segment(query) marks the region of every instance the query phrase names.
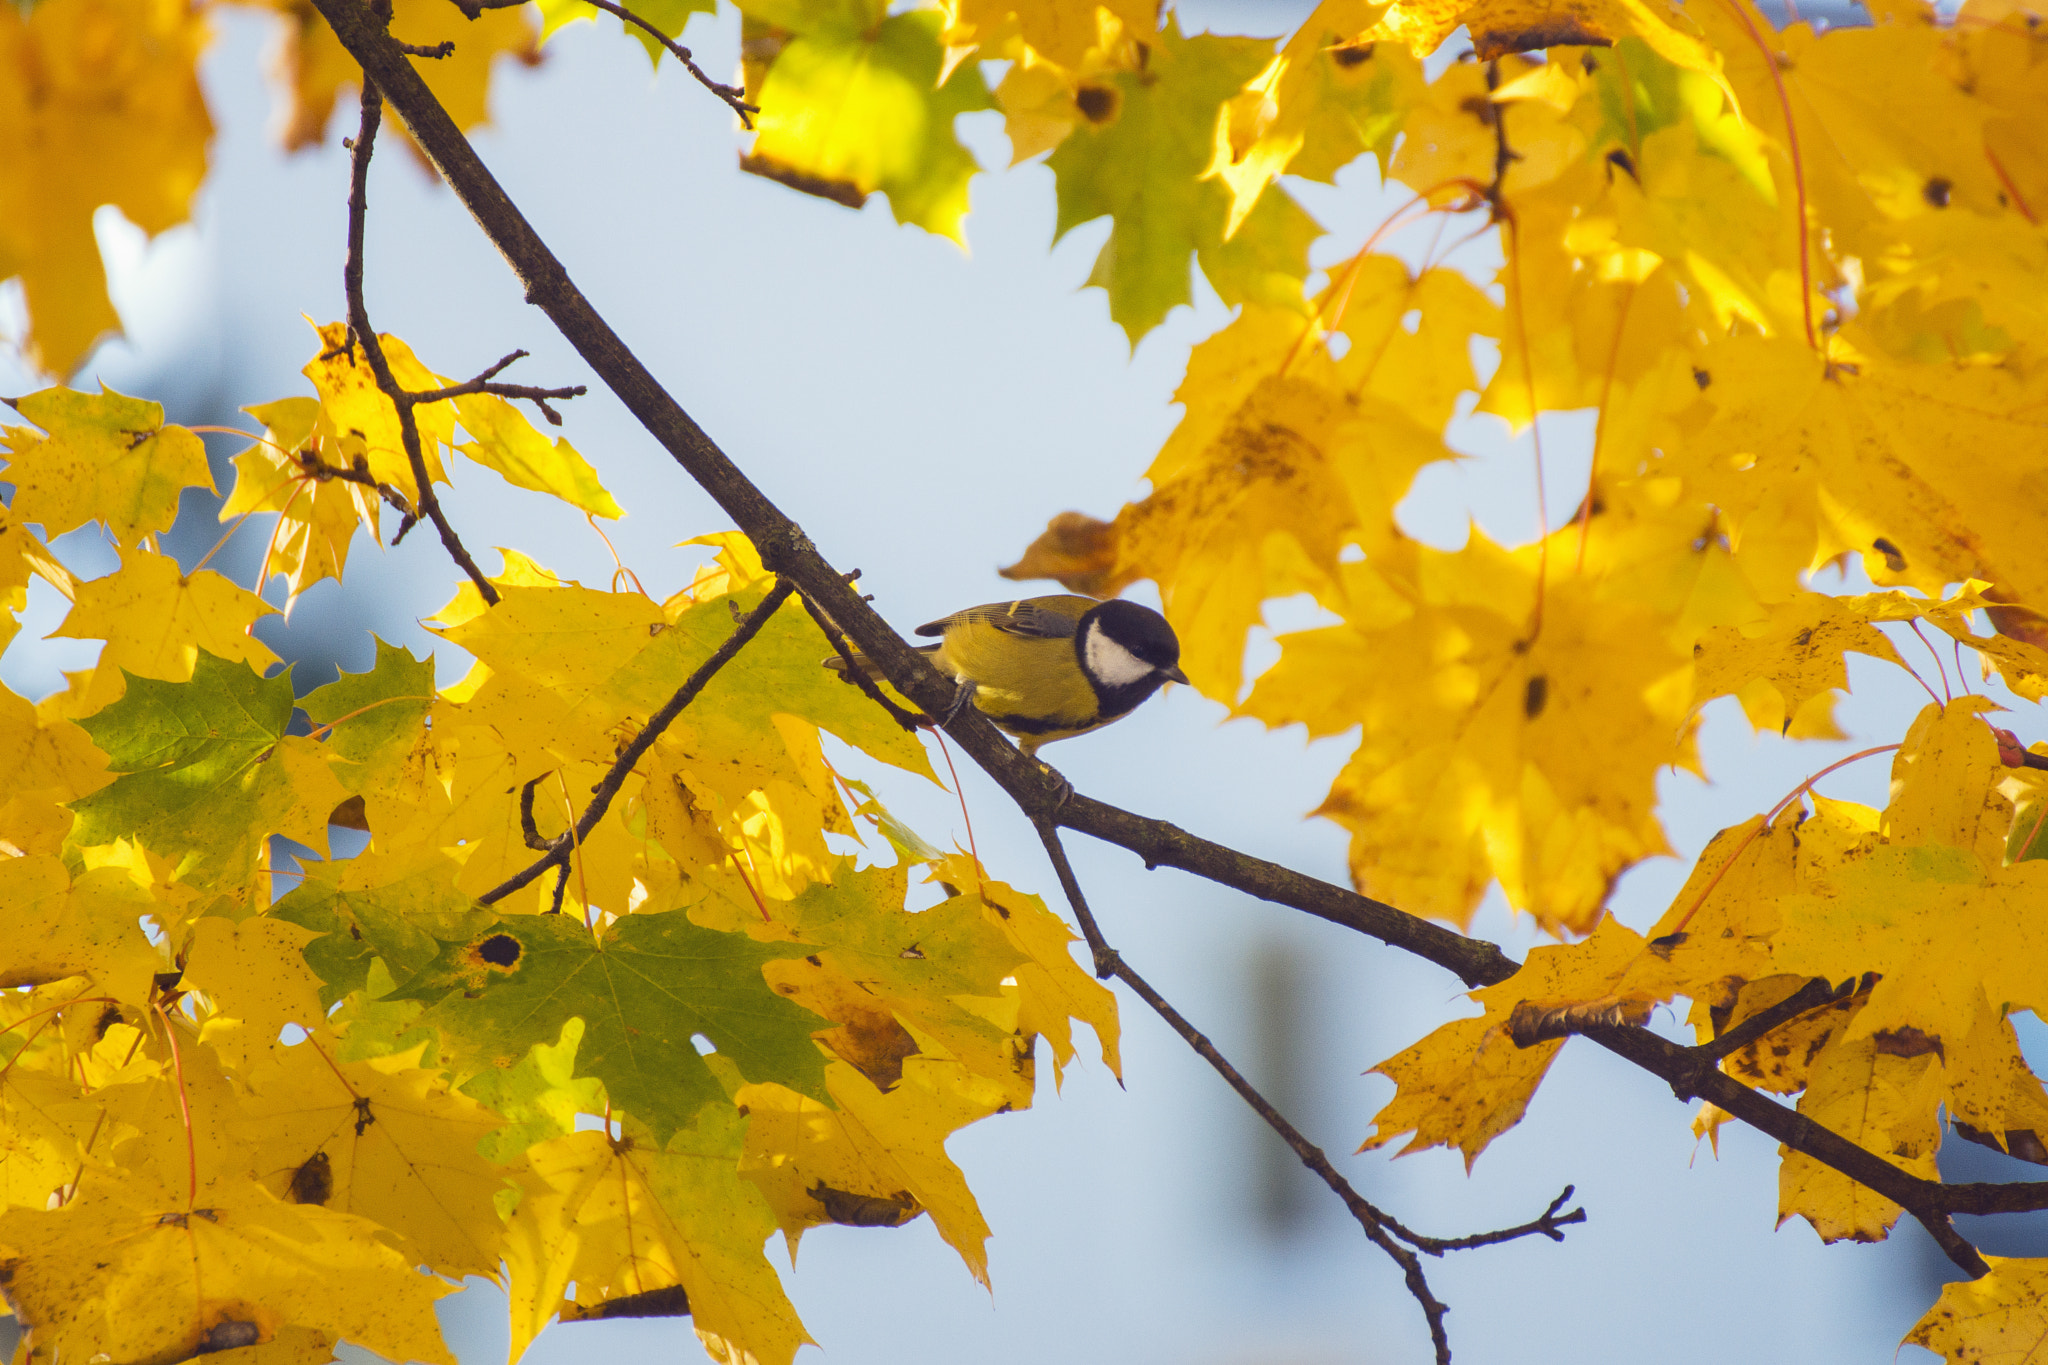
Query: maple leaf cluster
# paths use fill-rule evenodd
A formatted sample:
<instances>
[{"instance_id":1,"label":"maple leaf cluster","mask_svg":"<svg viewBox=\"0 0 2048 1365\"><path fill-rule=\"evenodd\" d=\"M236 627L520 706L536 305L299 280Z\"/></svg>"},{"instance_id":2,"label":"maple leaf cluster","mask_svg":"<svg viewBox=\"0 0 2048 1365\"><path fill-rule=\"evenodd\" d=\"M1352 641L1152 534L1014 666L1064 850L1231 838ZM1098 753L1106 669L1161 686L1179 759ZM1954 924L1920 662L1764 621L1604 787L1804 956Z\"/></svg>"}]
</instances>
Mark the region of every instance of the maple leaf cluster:
<instances>
[{"instance_id":1,"label":"maple leaf cluster","mask_svg":"<svg viewBox=\"0 0 2048 1365\"><path fill-rule=\"evenodd\" d=\"M211 485L199 437L124 395L50 390L15 404L32 423L1 436L17 494L0 529L11 607L36 574L73 600L60 634L105 641L99 661L41 704L0 692L7 800L0 812L0 1135L0 1284L27 1328L30 1359L160 1360L246 1347L267 1360L324 1361L341 1338L394 1360L449 1361L431 1305L469 1274L495 1278L509 1292L514 1358L550 1320L685 1313L718 1356L786 1363L807 1338L762 1247L825 1222L889 1227L926 1214L981 1279L989 1229L944 1143L962 1125L1033 1102L1038 1038L1064 1068L1081 1019L1117 1066L1114 1001L1072 961L1069 930L1041 903L922 843L826 758L822 734L929 777L920 742L817 665L831 647L808 615L783 603L744 537L710 537L718 559L668 598L579 586L510 551L490 609L468 583L432 625L476 660L464 678L438 683L433 662L380 642L374 667L303 694L248 628L272 607L210 569L186 571L154 547L184 487ZM394 405L369 381L362 349L335 325L305 370L316 393L252 408L267 434L240 456L224 519L274 512L265 568L296 592L343 571L354 533L376 534L383 500L417 504ZM470 394L416 408L434 479L457 453L588 513L619 514L587 462L496 395ZM748 612L766 623L625 773L601 821L577 820L626 745ZM96 521L122 550L116 572L80 582L45 540ZM446 385L386 336L393 369L424 390ZM559 871L520 883L539 851L567 842ZM353 856L327 857L335 825L369 836ZM273 863L278 836L313 850L294 867ZM918 912L913 880L939 883L945 898Z\"/></svg>"},{"instance_id":2,"label":"maple leaf cluster","mask_svg":"<svg viewBox=\"0 0 2048 1365\"><path fill-rule=\"evenodd\" d=\"M1089 280L1135 345L1204 280L1237 315L1189 356L1179 424L1145 472L1151 492L1105 519L1064 513L1010 572L1104 595L1155 582L1195 685L1240 716L1358 741L1319 812L1349 831L1351 881L1368 896L1464 926L1491 887L1562 939L1381 1070L1398 1085L1367 1143L1480 1151L1518 1121L1563 1036L1635 1024L1677 999L1722 1072L1919 1179L1949 1134L2048 1165L2048 1095L2014 1041L2013 1015L2040 1008L2046 754L1993 727L1968 679L1899 727L1884 810L1798 793L1713 841L1662 921L1640 936L1606 913L1617 877L1668 847L1656 803L1659 772L1691 769L1701 708L1731 695L1760 732L1831 739L1849 652L1904 671L1896 630L1945 636L2025 703L2048 692L2048 229L2048 26L2026 0L1868 0L1868 27L1771 26L1748 0L1326 0L1284 40L1184 34L1172 12L1131 0L741 0L745 170L853 207L879 192L899 220L960 240L976 164L952 130L959 113L999 111L1017 159L1046 156L1059 232L1111 220ZM209 482L199 441L136 399L52 390L17 403L0 582L17 608L33 573L73 600L60 634L106 642L98 664L41 704L7 696L6 902L36 929L7 950L0 1174L9 1293L32 1319L73 1302L59 1346L137 1358L343 1337L428 1360L427 1279L349 1306L289 1288L342 1256L362 1276L415 1264L509 1279L518 1349L550 1317L689 1308L707 1339L780 1361L804 1339L758 1249L821 1220L886 1225L926 1211L979 1274L982 1224L941 1143L961 1123L1029 1100L1034 1035L1064 1064L1078 1017L1115 1053L1113 1013L1044 907L921 845L825 761L820 731L915 773L923 752L880 712L817 675L823 636L781 612L626 773L615 804L587 831L577 815L670 692L771 589L744 541L673 597L580 588L522 557L457 594L435 627L478 662L453 684L402 652L299 699L247 626L269 607L231 582L156 553L182 487ZM199 11L154 0L50 0L1 18L0 180L26 213L0 215L0 275L23 279L33 360L64 373L114 321L89 236L101 202L155 231L181 217L205 167ZM342 571L355 530L416 516L453 451L597 517L619 512L588 463L488 392L417 405L422 460L339 324L306 370L316 393L252 409L267 435L241 457L227 515L275 514L267 565L295 592ZM1595 413L1590 475L1570 518L1527 545L1430 546L1404 531L1401 508L1469 410L1523 432L1572 409ZM596 10L579 0L524 11L398 0L391 19L429 80L462 128L482 119L491 61ZM2047 1331L2042 1262L2000 1261L1948 1291L1912 1338L1962 1360ZM1288 187L1358 166L1413 191L1408 208L1311 286L1310 250L1325 234ZM1902 1206L1807 1152L1787 1147L1780 1202L1830 1239L1883 1237ZM314 9L285 4L295 142L316 138L339 89L362 78ZM124 1237L154 1263L220 1267L142 1317L83 1268L89 1248ZM270 905L269 837L322 849L335 820L371 836ZM1246 685L1244 654L1270 600L1308 594L1331 623L1279 637L1279 662ZM122 547L119 571L78 582L47 540L92 520ZM701 0L661 0L627 28L657 61ZM868 821L897 861L862 869L834 846ZM416 395L451 386L387 338L396 381ZM1855 561L1879 592L1826 594L1814 575ZM916 867L956 894L918 915L902 909ZM1377 248L1413 223L1444 229L1412 262ZM1498 247L1497 269L1456 264L1475 235Z\"/></svg>"}]
</instances>

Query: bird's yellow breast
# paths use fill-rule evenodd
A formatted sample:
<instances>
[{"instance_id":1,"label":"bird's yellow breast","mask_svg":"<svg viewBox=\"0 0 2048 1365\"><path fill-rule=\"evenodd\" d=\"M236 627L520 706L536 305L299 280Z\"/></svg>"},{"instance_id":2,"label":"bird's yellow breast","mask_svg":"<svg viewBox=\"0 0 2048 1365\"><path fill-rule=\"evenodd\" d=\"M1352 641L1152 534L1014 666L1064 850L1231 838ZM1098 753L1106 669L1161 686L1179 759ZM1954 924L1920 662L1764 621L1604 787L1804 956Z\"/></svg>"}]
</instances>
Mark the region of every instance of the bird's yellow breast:
<instances>
[{"instance_id":1,"label":"bird's yellow breast","mask_svg":"<svg viewBox=\"0 0 2048 1365\"><path fill-rule=\"evenodd\" d=\"M1045 741L1093 728L1099 721L1097 696L1077 664L1074 643L1070 638L1029 638L1011 634L983 621L968 621L948 626L932 662L942 672L957 679L970 679L976 684L975 706L1004 728Z\"/></svg>"}]
</instances>

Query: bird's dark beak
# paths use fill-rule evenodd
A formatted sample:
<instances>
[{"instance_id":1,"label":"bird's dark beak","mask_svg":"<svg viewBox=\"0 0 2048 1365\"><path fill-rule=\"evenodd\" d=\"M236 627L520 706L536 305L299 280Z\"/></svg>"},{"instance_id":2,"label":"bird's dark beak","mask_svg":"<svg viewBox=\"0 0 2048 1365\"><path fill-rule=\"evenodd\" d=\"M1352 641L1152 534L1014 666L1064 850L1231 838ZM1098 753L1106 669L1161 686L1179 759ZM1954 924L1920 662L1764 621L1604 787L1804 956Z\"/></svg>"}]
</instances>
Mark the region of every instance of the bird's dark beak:
<instances>
[{"instance_id":1,"label":"bird's dark beak","mask_svg":"<svg viewBox=\"0 0 2048 1365\"><path fill-rule=\"evenodd\" d=\"M1176 666L1159 670L1163 677L1171 681L1185 685L1189 685L1189 681L1185 674Z\"/></svg>"}]
</instances>

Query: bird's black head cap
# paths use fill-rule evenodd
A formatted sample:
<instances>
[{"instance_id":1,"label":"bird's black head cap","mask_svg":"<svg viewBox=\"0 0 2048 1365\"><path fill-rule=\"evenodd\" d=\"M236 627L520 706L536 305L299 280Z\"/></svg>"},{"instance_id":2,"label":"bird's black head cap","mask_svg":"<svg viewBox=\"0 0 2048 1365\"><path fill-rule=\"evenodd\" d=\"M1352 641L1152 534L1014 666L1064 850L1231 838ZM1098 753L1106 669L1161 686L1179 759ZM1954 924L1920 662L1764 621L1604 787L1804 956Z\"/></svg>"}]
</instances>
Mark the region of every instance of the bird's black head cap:
<instances>
[{"instance_id":1,"label":"bird's black head cap","mask_svg":"<svg viewBox=\"0 0 2048 1365\"><path fill-rule=\"evenodd\" d=\"M1172 627L1160 613L1141 604L1121 599L1109 599L1088 611L1078 634L1084 634L1088 620L1099 624L1104 633L1139 659L1161 670L1177 668L1181 650L1180 643Z\"/></svg>"}]
</instances>

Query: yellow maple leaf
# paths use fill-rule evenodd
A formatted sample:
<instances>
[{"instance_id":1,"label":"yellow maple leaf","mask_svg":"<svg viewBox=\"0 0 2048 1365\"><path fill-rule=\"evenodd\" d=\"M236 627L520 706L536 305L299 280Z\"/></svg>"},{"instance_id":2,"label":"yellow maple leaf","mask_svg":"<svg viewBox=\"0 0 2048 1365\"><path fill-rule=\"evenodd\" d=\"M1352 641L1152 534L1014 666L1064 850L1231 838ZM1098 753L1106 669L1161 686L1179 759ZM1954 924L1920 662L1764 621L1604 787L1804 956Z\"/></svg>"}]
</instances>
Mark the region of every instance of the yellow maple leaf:
<instances>
[{"instance_id":1,"label":"yellow maple leaf","mask_svg":"<svg viewBox=\"0 0 2048 1365\"><path fill-rule=\"evenodd\" d=\"M1782 731L1806 703L1830 690L1849 688L1844 653L1850 650L1906 667L1888 638L1846 599L1804 592L1786 602L1772 605L1765 618L1742 627L1716 626L1700 636L1695 647L1694 699L1699 703L1731 692L1740 696L1753 727ZM1767 706L1753 685L1765 683L1775 695L1775 706Z\"/></svg>"},{"instance_id":2,"label":"yellow maple leaf","mask_svg":"<svg viewBox=\"0 0 2048 1365\"><path fill-rule=\"evenodd\" d=\"M130 221L153 235L183 221L204 175L212 126L198 78L197 61L210 29L205 14L180 0L53 0L0 13L0 122L0 200L11 207L0 219L0 279L21 278L33 330L25 340L29 363L49 373L67 375L119 320L108 298L92 216L101 204L114 204Z\"/></svg>"},{"instance_id":3,"label":"yellow maple leaf","mask_svg":"<svg viewBox=\"0 0 2048 1365\"><path fill-rule=\"evenodd\" d=\"M1974 755L1965 727L1983 728L1970 709L1958 702L1914 733L1915 758L1894 769L1898 790L1887 813L1892 836L1848 845L1814 860L1796 893L1779 901L1784 923L1773 939L1772 960L1780 969L1837 981L1872 970L1882 977L1848 1031L1851 1040L1910 1029L1938 1043L1966 1037L1977 1025L1986 997L1994 1007L2048 1008L2039 984L2039 963L2048 960L2048 939L2027 909L2048 894L2048 865L2036 859L2003 867L2004 827L1984 815L1998 776L1996 764L1977 761L1994 750L1988 734Z\"/></svg>"},{"instance_id":4,"label":"yellow maple leaf","mask_svg":"<svg viewBox=\"0 0 2048 1365\"><path fill-rule=\"evenodd\" d=\"M1682 10L1654 0L1454 0L1394 0L1383 19L1365 35L1367 40L1392 39L1406 43L1419 58L1430 54L1461 25L1468 29L1481 62L1505 55L1552 47L1607 45L1624 35L1636 37L1672 63L1700 70L1718 70L1718 55L1699 35L1689 9Z\"/></svg>"},{"instance_id":5,"label":"yellow maple leaf","mask_svg":"<svg viewBox=\"0 0 2048 1365\"><path fill-rule=\"evenodd\" d=\"M1797 1108L1803 1115L1921 1179L1939 1180L1935 1157L1941 1139L1936 1116L1940 1070L1930 1049L1902 1048L1880 1037L1849 1038L1849 1030L1833 1034L1811 1064L1810 1080ZM1882 1240L1902 1210L1899 1205L1856 1180L1802 1152L1782 1148L1779 1220L1798 1215L1806 1218L1825 1242L1850 1239L1865 1242Z\"/></svg>"},{"instance_id":6,"label":"yellow maple leaf","mask_svg":"<svg viewBox=\"0 0 2048 1365\"><path fill-rule=\"evenodd\" d=\"M500 1127L499 1119L474 1101L451 1091L438 1071L420 1067L424 1042L400 1054L353 1062L333 1061L333 1037L318 1031L248 1077L251 1094L242 1106L241 1131L252 1147L251 1170L279 1198L362 1216L404 1241L421 1261L446 1274L496 1274L504 1228L493 1202L507 1175L478 1154L477 1145Z\"/></svg>"},{"instance_id":7,"label":"yellow maple leaf","mask_svg":"<svg viewBox=\"0 0 2048 1365\"><path fill-rule=\"evenodd\" d=\"M183 487L213 488L206 453L198 437L183 427L164 424L161 404L127 397L104 387L97 396L58 387L12 401L17 411L48 433L46 437L22 426L0 429L7 459L6 476L17 488L9 512L11 521L40 523L51 538L95 520L102 522L119 545L129 547L145 536L169 530L175 520Z\"/></svg>"},{"instance_id":8,"label":"yellow maple leaf","mask_svg":"<svg viewBox=\"0 0 2048 1365\"><path fill-rule=\"evenodd\" d=\"M506 1230L504 1253L512 1312L511 1359L515 1361L554 1314L601 1317L604 1304L680 1287L694 1326L707 1343L745 1352L767 1365L787 1365L808 1337L761 1250L774 1221L759 1192L737 1173L743 1123L731 1106L712 1105L661 1149L643 1134L578 1132L530 1148L521 1197ZM576 1298L567 1304L562 1296L573 1281Z\"/></svg>"},{"instance_id":9,"label":"yellow maple leaf","mask_svg":"<svg viewBox=\"0 0 2048 1365\"><path fill-rule=\"evenodd\" d=\"M1005 1103L1000 1086L973 1076L958 1062L915 1056L904 1063L901 1084L884 1091L844 1061L827 1064L827 1084L837 1110L827 1109L776 1086L747 1086L735 1098L753 1112L742 1172L763 1188L792 1247L805 1228L832 1220L837 1195L893 1201L904 1217L922 1208L978 1281L988 1285L985 1243L990 1230L962 1174L944 1150L948 1135L997 1111Z\"/></svg>"},{"instance_id":10,"label":"yellow maple leaf","mask_svg":"<svg viewBox=\"0 0 2048 1365\"><path fill-rule=\"evenodd\" d=\"M2021 1365L2038 1356L2041 1342L2048 1333L2048 1259L2020 1259L1986 1255L1991 1273L1981 1278L1944 1284L1938 1301L1905 1337L1903 1342L1922 1346L1956 1365L1968 1362L2010 1362Z\"/></svg>"},{"instance_id":11,"label":"yellow maple leaf","mask_svg":"<svg viewBox=\"0 0 2048 1365\"><path fill-rule=\"evenodd\" d=\"M1684 664L1648 612L1605 601L1582 579L1553 580L1545 590L1541 630L1530 639L1534 555L1500 551L1475 531L1465 550L1449 553L1419 548L1345 568L1347 623L1282 638L1281 661L1260 680L1240 710L1273 725L1303 722L1314 736L1362 724L1361 742L1320 811L1352 831L1351 870L1360 889L1413 910L1464 921L1491 880L1499 878L1511 901L1548 925L1590 930L1613 877L1629 864L1667 849L1655 814L1655 773L1668 764L1692 765Z\"/></svg>"},{"instance_id":12,"label":"yellow maple leaf","mask_svg":"<svg viewBox=\"0 0 2048 1365\"><path fill-rule=\"evenodd\" d=\"M321 403L320 432L334 435L330 448L342 458L335 463L352 468L359 458L378 482L391 484L416 505L419 492L404 445L396 407L379 388L360 343L350 345L347 323L315 324L322 349L301 371L312 381ZM437 403L414 408L414 416L429 481L448 482L440 462L439 448L453 442L454 413L448 405ZM420 363L402 340L384 333L380 338L395 381L408 392L429 392L444 387L440 377Z\"/></svg>"},{"instance_id":13,"label":"yellow maple leaf","mask_svg":"<svg viewBox=\"0 0 2048 1365\"><path fill-rule=\"evenodd\" d=\"M8 1295L23 1324L27 1349L65 1359L103 1354L122 1361L175 1361L209 1349L260 1344L292 1324L343 1337L392 1360L454 1365L440 1335L432 1304L456 1286L418 1272L402 1254L378 1240L374 1223L320 1207L287 1205L249 1181L230 1182L207 1190L204 1205L188 1206L181 1181L176 1194L95 1166L86 1172L81 1196L55 1211L13 1209L0 1216L0 1240L14 1248Z\"/></svg>"},{"instance_id":14,"label":"yellow maple leaf","mask_svg":"<svg viewBox=\"0 0 2048 1365\"><path fill-rule=\"evenodd\" d=\"M89 977L101 991L139 1007L150 1002L154 974L164 968L165 957L138 928L138 916L150 906L149 893L119 868L88 870L74 878L58 857L33 855L0 859L0 896L9 907L12 926L5 949L0 951L0 987L31 985L77 976Z\"/></svg>"},{"instance_id":15,"label":"yellow maple leaf","mask_svg":"<svg viewBox=\"0 0 2048 1365\"><path fill-rule=\"evenodd\" d=\"M491 394L472 394L452 400L458 417L470 439L454 447L502 476L515 486L549 494L593 515L615 520L625 513L600 482L595 471L564 437L550 441L509 401Z\"/></svg>"},{"instance_id":16,"label":"yellow maple leaf","mask_svg":"<svg viewBox=\"0 0 2048 1365\"><path fill-rule=\"evenodd\" d=\"M184 985L209 995L215 1011L201 1026L201 1040L214 1047L226 1063L245 1074L254 1063L276 1056L282 1046L278 1037L287 1024L313 1029L325 1016L317 978L305 962L301 950L314 934L300 926L265 916L254 916L239 923L211 914L194 921L184 949Z\"/></svg>"},{"instance_id":17,"label":"yellow maple leaf","mask_svg":"<svg viewBox=\"0 0 2048 1365\"><path fill-rule=\"evenodd\" d=\"M2021 1051L2011 1020L1985 1002L1980 1008L1974 1029L1959 1038L1945 1039L1940 1059L1944 1091L1941 1101L1960 1135L2022 1155L2037 1156L2048 1149L2048 1093Z\"/></svg>"},{"instance_id":18,"label":"yellow maple leaf","mask_svg":"<svg viewBox=\"0 0 2048 1365\"><path fill-rule=\"evenodd\" d=\"M1156 29L1157 9L1147 0L1116 0L1101 4L1088 0L954 0L946 41L955 46L971 43L980 45L986 59L1008 54L997 44L1012 33L1043 59L1069 70L1081 69L1091 50L1104 46L1103 14L1113 18L1108 30L1118 38L1127 33L1141 41Z\"/></svg>"},{"instance_id":19,"label":"yellow maple leaf","mask_svg":"<svg viewBox=\"0 0 2048 1365\"><path fill-rule=\"evenodd\" d=\"M1422 88L1420 68L1406 51L1352 41L1378 21L1387 6L1367 0L1322 0L1282 48L1272 65L1225 106L1217 131L1216 152L1208 173L1223 180L1232 197L1224 235L1236 233L1271 180L1305 157L1308 178L1328 180L1337 168L1369 149L1385 158L1408 105Z\"/></svg>"},{"instance_id":20,"label":"yellow maple leaf","mask_svg":"<svg viewBox=\"0 0 2048 1365\"><path fill-rule=\"evenodd\" d=\"M43 792L61 803L83 797L107 785L113 778L106 770L107 756L94 745L84 729L52 708L35 706L9 689L0 686L0 770L10 774L10 791L14 797Z\"/></svg>"},{"instance_id":21,"label":"yellow maple leaf","mask_svg":"<svg viewBox=\"0 0 2048 1365\"><path fill-rule=\"evenodd\" d=\"M958 887L963 895L974 895L995 911L1012 944L1030 959L1015 970L1019 999L1017 1028L1044 1037L1052 1044L1056 1086L1075 1054L1071 1025L1074 1020L1088 1024L1096 1036L1101 1055L1110 1072L1121 1080L1120 1029L1115 996L1101 981L1075 963L1071 947L1078 937L1039 897L1020 893L1004 883L966 874L958 854L936 867L934 876Z\"/></svg>"},{"instance_id":22,"label":"yellow maple leaf","mask_svg":"<svg viewBox=\"0 0 2048 1365\"><path fill-rule=\"evenodd\" d=\"M249 632L254 621L276 610L210 569L185 575L174 558L135 548L123 552L119 571L79 584L74 605L52 636L106 641L105 648L72 714L85 714L99 710L125 693L124 673L172 682L191 680L200 650L261 671L280 660Z\"/></svg>"},{"instance_id":23,"label":"yellow maple leaf","mask_svg":"<svg viewBox=\"0 0 2048 1365\"><path fill-rule=\"evenodd\" d=\"M1796 340L1745 338L1717 342L1700 355L1718 411L1689 444L1677 471L1740 524L1755 515L1796 516L1810 564L1844 551L1859 553L1874 582L1907 584L1937 598L1955 580L1982 579L2013 601L2048 600L2048 583L2030 546L2045 504L2036 473L2048 456L2048 440L2034 415L2048 390L2048 369L1930 366L1870 358L1855 368L1825 366ZM1974 452L1968 461L1949 458L1957 447Z\"/></svg>"},{"instance_id":24,"label":"yellow maple leaf","mask_svg":"<svg viewBox=\"0 0 2048 1365\"><path fill-rule=\"evenodd\" d=\"M1462 1151L1467 1169L1493 1140L1520 1122L1527 1106L1563 1041L1555 1038L1520 1048L1508 1030L1516 1007L1530 1001L1585 1000L1606 996L1630 965L1643 960L1643 939L1609 916L1584 943L1533 949L1520 971L1506 981L1471 993L1484 1007L1485 1014L1443 1025L1412 1047L1371 1069L1396 1081L1397 1095L1374 1116L1374 1131L1359 1150L1374 1150L1412 1133L1398 1156L1445 1145Z\"/></svg>"},{"instance_id":25,"label":"yellow maple leaf","mask_svg":"<svg viewBox=\"0 0 2048 1365\"><path fill-rule=\"evenodd\" d=\"M266 549L265 574L284 573L289 597L294 597L322 578L341 578L349 544L359 524L377 537L381 502L376 490L345 479L317 477L310 468L348 468L339 458L337 435L325 430L319 402L300 396L244 409L264 424L267 438L234 457L237 480L219 515L223 522L255 512L275 512L280 516Z\"/></svg>"}]
</instances>

